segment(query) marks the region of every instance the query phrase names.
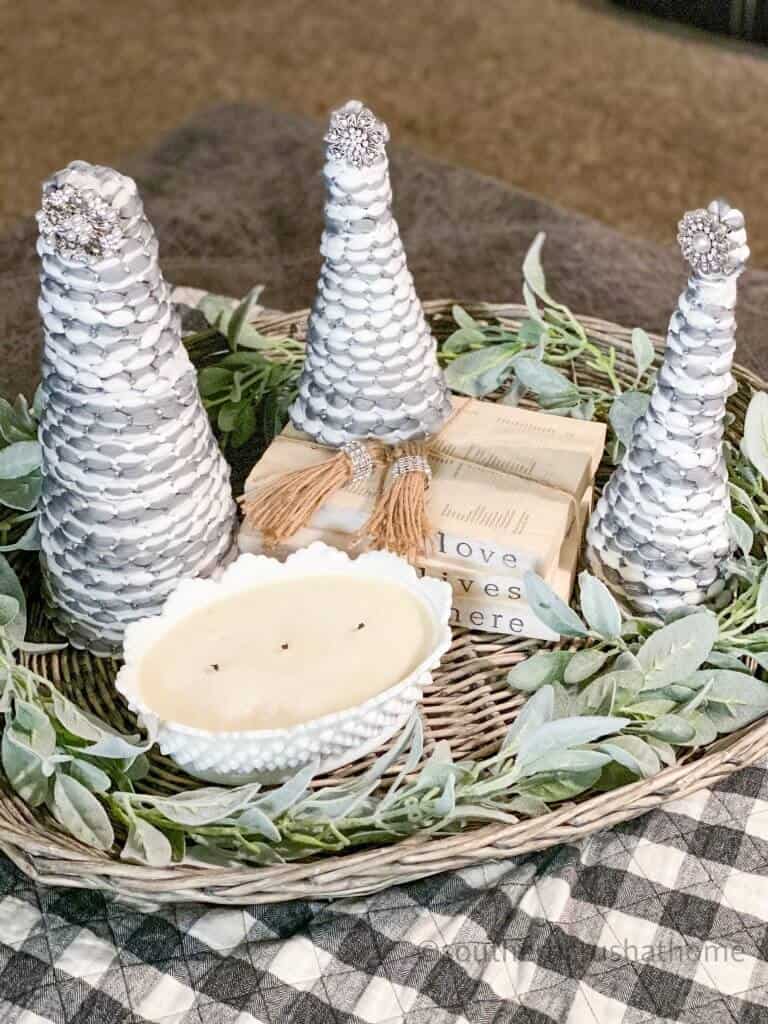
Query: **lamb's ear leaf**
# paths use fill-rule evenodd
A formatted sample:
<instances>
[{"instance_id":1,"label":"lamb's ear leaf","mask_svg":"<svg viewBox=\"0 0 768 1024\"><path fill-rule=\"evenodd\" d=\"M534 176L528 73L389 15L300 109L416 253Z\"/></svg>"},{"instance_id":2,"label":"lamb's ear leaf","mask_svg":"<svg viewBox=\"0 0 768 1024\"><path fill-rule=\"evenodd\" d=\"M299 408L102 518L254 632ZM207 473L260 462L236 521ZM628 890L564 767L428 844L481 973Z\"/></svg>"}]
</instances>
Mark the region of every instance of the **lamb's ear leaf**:
<instances>
[{"instance_id":1,"label":"lamb's ear leaf","mask_svg":"<svg viewBox=\"0 0 768 1024\"><path fill-rule=\"evenodd\" d=\"M525 734L554 718L554 692L551 686L545 685L530 697L523 706L509 729L503 742L502 747L512 753L517 750L521 741Z\"/></svg>"},{"instance_id":2,"label":"lamb's ear leaf","mask_svg":"<svg viewBox=\"0 0 768 1024\"><path fill-rule=\"evenodd\" d=\"M456 392L474 397L482 397L496 390L509 376L518 351L517 344L506 343L466 352L449 363L445 370L445 379L451 389Z\"/></svg>"},{"instance_id":3,"label":"lamb's ear leaf","mask_svg":"<svg viewBox=\"0 0 768 1024\"><path fill-rule=\"evenodd\" d=\"M55 779L51 808L53 814L60 825L76 838L88 845L101 850L108 850L114 842L114 833L108 816L101 802L80 782L74 777L58 773Z\"/></svg>"},{"instance_id":4,"label":"lamb's ear leaf","mask_svg":"<svg viewBox=\"0 0 768 1024\"><path fill-rule=\"evenodd\" d=\"M153 867L166 867L171 864L173 858L171 842L161 830L143 819L135 818L130 823L126 841L120 855L121 859L149 865Z\"/></svg>"},{"instance_id":5,"label":"lamb's ear leaf","mask_svg":"<svg viewBox=\"0 0 768 1024\"><path fill-rule=\"evenodd\" d=\"M530 774L529 768L539 762L545 755L593 742L608 735L619 732L630 723L629 719L620 717L584 715L545 722L536 728L526 732L521 739L517 760L518 769L526 769L526 774Z\"/></svg>"},{"instance_id":6,"label":"lamb's ear leaf","mask_svg":"<svg viewBox=\"0 0 768 1024\"><path fill-rule=\"evenodd\" d=\"M725 669L705 669L695 675L702 678L709 687L706 697L706 708L705 713L712 721L719 732L731 732L748 724L768 711L768 683L746 674Z\"/></svg>"},{"instance_id":7,"label":"lamb's ear leaf","mask_svg":"<svg viewBox=\"0 0 768 1024\"><path fill-rule=\"evenodd\" d=\"M621 635L622 621L621 612L617 603L604 583L584 570L579 576L580 594L580 601L582 610L590 628L600 636L606 639L613 639Z\"/></svg>"},{"instance_id":8,"label":"lamb's ear leaf","mask_svg":"<svg viewBox=\"0 0 768 1024\"><path fill-rule=\"evenodd\" d=\"M682 682L703 664L718 637L718 618L710 612L704 611L688 615L666 625L649 636L637 652L637 659L646 676L646 689L651 689L671 683Z\"/></svg>"},{"instance_id":9,"label":"lamb's ear leaf","mask_svg":"<svg viewBox=\"0 0 768 1024\"><path fill-rule=\"evenodd\" d=\"M608 659L614 655L612 651L599 651L593 648L588 648L574 653L565 669L564 676L564 683L573 684L584 682L602 669Z\"/></svg>"},{"instance_id":10,"label":"lamb's ear leaf","mask_svg":"<svg viewBox=\"0 0 768 1024\"><path fill-rule=\"evenodd\" d=\"M618 763L640 778L647 778L656 774L661 769L661 762L657 751L646 741L639 737L627 735L613 738L599 745L599 749L608 754Z\"/></svg>"},{"instance_id":11,"label":"lamb's ear leaf","mask_svg":"<svg viewBox=\"0 0 768 1024\"><path fill-rule=\"evenodd\" d=\"M479 324L463 307L455 303L452 307L452 315L454 320L460 328L470 330L479 330Z\"/></svg>"},{"instance_id":12,"label":"lamb's ear leaf","mask_svg":"<svg viewBox=\"0 0 768 1024\"><path fill-rule=\"evenodd\" d=\"M764 392L755 392L752 397L746 413L741 448L743 454L765 479L768 479L768 395Z\"/></svg>"},{"instance_id":13,"label":"lamb's ear leaf","mask_svg":"<svg viewBox=\"0 0 768 1024\"><path fill-rule=\"evenodd\" d=\"M20 610L20 606L18 601L15 597L8 595L0 594L0 627L9 625L17 616Z\"/></svg>"},{"instance_id":14,"label":"lamb's ear leaf","mask_svg":"<svg viewBox=\"0 0 768 1024\"><path fill-rule=\"evenodd\" d=\"M33 808L41 805L47 799L49 787L49 778L44 771L44 758L34 750L22 735L17 733L11 725L7 725L2 735L1 753L3 770L8 781L24 802Z\"/></svg>"},{"instance_id":15,"label":"lamb's ear leaf","mask_svg":"<svg viewBox=\"0 0 768 1024\"><path fill-rule=\"evenodd\" d=\"M203 314L211 327L221 327L222 320L229 317L238 304L237 300L228 296L224 296L213 293L208 293L202 297L197 305L197 309Z\"/></svg>"},{"instance_id":16,"label":"lamb's ear leaf","mask_svg":"<svg viewBox=\"0 0 768 1024\"><path fill-rule=\"evenodd\" d=\"M24 476L13 479L0 479L0 504L16 511L30 512L36 508L40 497L42 482L42 477L40 471L34 471Z\"/></svg>"},{"instance_id":17,"label":"lamb's ear leaf","mask_svg":"<svg viewBox=\"0 0 768 1024\"><path fill-rule=\"evenodd\" d=\"M541 399L551 403L570 406L577 404L580 398L579 391L572 382L557 370L535 358L526 355L517 357L514 362L514 369L517 380L528 390L534 393Z\"/></svg>"},{"instance_id":18,"label":"lamb's ear leaf","mask_svg":"<svg viewBox=\"0 0 768 1024\"><path fill-rule=\"evenodd\" d=\"M631 341L633 353L637 369L637 380L639 381L647 370L652 366L655 355L655 350L652 342L647 333L642 328L635 328L632 332Z\"/></svg>"},{"instance_id":19,"label":"lamb's ear leaf","mask_svg":"<svg viewBox=\"0 0 768 1024\"><path fill-rule=\"evenodd\" d=\"M547 290L545 277L541 260L541 253L546 237L545 232L539 232L535 237L524 258L522 269L524 283L527 289L547 305L560 311L567 312L567 307L553 299ZM526 306L529 301L526 297Z\"/></svg>"},{"instance_id":20,"label":"lamb's ear leaf","mask_svg":"<svg viewBox=\"0 0 768 1024\"><path fill-rule=\"evenodd\" d=\"M544 651L536 653L515 665L509 672L507 676L507 682L514 689L524 692L533 692L545 685L563 680L565 670L573 656L572 652L560 651Z\"/></svg>"},{"instance_id":21,"label":"lamb's ear leaf","mask_svg":"<svg viewBox=\"0 0 768 1024\"><path fill-rule=\"evenodd\" d=\"M226 331L229 344L232 351L236 351L240 343L241 337L247 330L249 326L248 322L250 314L255 306L260 295L264 289L264 285L257 285L244 298L230 316L226 326Z\"/></svg>"},{"instance_id":22,"label":"lamb's ear leaf","mask_svg":"<svg viewBox=\"0 0 768 1024\"><path fill-rule=\"evenodd\" d=\"M756 622L762 624L768 621L768 570L766 570L759 585L756 603Z\"/></svg>"},{"instance_id":23,"label":"lamb's ear leaf","mask_svg":"<svg viewBox=\"0 0 768 1024\"><path fill-rule=\"evenodd\" d=\"M13 480L27 476L40 468L42 456L42 450L38 441L18 441L0 450L0 478L7 480Z\"/></svg>"},{"instance_id":24,"label":"lamb's ear leaf","mask_svg":"<svg viewBox=\"0 0 768 1024\"><path fill-rule=\"evenodd\" d=\"M748 524L738 516L732 513L728 513L727 519L730 534L736 546L744 555L749 556L754 543L754 535L752 530Z\"/></svg>"},{"instance_id":25,"label":"lamb's ear leaf","mask_svg":"<svg viewBox=\"0 0 768 1024\"><path fill-rule=\"evenodd\" d=\"M0 594L15 601L18 607L15 616L2 627L14 650L25 639L27 623L26 600L24 591L16 574L5 557L0 553ZM10 605L6 605L6 612L10 609Z\"/></svg>"},{"instance_id":26,"label":"lamb's ear leaf","mask_svg":"<svg viewBox=\"0 0 768 1024\"><path fill-rule=\"evenodd\" d=\"M630 445L635 423L646 412L651 396L638 391L628 390L614 399L608 416L609 422L617 438L627 449Z\"/></svg>"},{"instance_id":27,"label":"lamb's ear leaf","mask_svg":"<svg viewBox=\"0 0 768 1024\"><path fill-rule=\"evenodd\" d=\"M112 781L107 773L94 764L74 757L67 766L66 772L92 792L97 793L106 793L111 789Z\"/></svg>"},{"instance_id":28,"label":"lamb's ear leaf","mask_svg":"<svg viewBox=\"0 0 768 1024\"><path fill-rule=\"evenodd\" d=\"M531 571L527 571L524 577L524 586L526 597L533 611L542 623L560 635L573 636L588 636L588 629L579 617L548 585L545 581Z\"/></svg>"},{"instance_id":29,"label":"lamb's ear leaf","mask_svg":"<svg viewBox=\"0 0 768 1024\"><path fill-rule=\"evenodd\" d=\"M657 738L676 745L688 743L695 736L696 728L681 715L673 714L664 714L643 724L643 732L652 737Z\"/></svg>"}]
</instances>

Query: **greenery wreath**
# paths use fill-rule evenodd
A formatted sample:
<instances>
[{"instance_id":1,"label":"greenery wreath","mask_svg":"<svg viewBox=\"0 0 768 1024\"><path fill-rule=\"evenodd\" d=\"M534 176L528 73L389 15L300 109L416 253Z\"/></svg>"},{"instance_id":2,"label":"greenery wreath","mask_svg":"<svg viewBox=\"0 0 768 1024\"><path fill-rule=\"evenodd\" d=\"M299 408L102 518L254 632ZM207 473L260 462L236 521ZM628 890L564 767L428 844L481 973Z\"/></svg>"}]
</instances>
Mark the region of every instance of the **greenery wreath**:
<instances>
[{"instance_id":1,"label":"greenery wreath","mask_svg":"<svg viewBox=\"0 0 768 1024\"><path fill-rule=\"evenodd\" d=\"M449 834L479 822L514 822L544 813L565 800L652 776L691 751L768 713L768 684L759 677L768 664L768 394L755 392L748 408L741 445L726 445L733 510L731 521L736 553L729 564L730 585L713 607L694 609L665 623L624 616L606 587L589 573L581 572L575 611L532 574L526 578L526 597L541 619L571 642L554 649L544 646L508 672L509 687L529 695L497 752L483 760L454 762L448 744L440 743L424 761L421 721L414 717L390 747L364 772L332 785L314 786L311 766L277 788L205 786L170 796L141 792L153 736L124 735L73 702L27 664L28 656L58 647L27 642L27 600L37 546L36 507L40 492L39 401L0 399L0 710L4 720L1 767L9 785L31 808L47 808L62 828L94 849L112 850L118 842L121 858L158 867L174 863L264 865L367 844L390 843L415 834ZM630 389L621 387L614 350L598 346L571 311L548 294L539 256L544 236L538 236L525 258L523 293L529 317L516 329L474 319L458 305L452 310L456 328L440 348L451 389L477 398L502 390L500 400L516 404L525 394L550 413L609 422L605 462L619 460L653 383L654 347L645 332L636 328L631 339L637 373ZM264 337L251 321L260 288L240 301L207 294L187 317L198 324L184 339L198 370L201 395L226 453L235 451L258 433L266 441L282 428L303 360L303 344L296 339ZM579 383L578 366L586 366L603 385Z\"/></svg>"}]
</instances>

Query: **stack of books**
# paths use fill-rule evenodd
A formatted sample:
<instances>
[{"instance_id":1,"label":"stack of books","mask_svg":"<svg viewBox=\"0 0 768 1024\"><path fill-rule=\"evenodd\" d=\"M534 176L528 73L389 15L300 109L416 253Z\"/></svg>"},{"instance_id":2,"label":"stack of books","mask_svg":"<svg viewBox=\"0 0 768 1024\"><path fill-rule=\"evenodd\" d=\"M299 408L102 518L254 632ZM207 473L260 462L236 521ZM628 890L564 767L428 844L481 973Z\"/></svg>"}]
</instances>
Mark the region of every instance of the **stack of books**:
<instances>
[{"instance_id":1,"label":"stack of books","mask_svg":"<svg viewBox=\"0 0 768 1024\"><path fill-rule=\"evenodd\" d=\"M454 592L452 624L489 632L551 640L558 637L535 617L524 596L523 576L528 569L537 572L566 602L570 599L586 520L591 509L592 487L605 442L605 425L487 402L455 398L453 416L430 444L429 457L433 475L428 495L428 513L435 532L428 550L416 566L420 572L448 580ZM366 539L359 537L382 485L382 469L364 481L350 484L334 494L307 527L296 534L275 553L281 556L319 539L353 554L366 550ZM271 445L249 475L245 491L253 490L288 472L327 461L330 452L289 426ZM245 523L240 532L241 551L263 552L262 538Z\"/></svg>"}]
</instances>

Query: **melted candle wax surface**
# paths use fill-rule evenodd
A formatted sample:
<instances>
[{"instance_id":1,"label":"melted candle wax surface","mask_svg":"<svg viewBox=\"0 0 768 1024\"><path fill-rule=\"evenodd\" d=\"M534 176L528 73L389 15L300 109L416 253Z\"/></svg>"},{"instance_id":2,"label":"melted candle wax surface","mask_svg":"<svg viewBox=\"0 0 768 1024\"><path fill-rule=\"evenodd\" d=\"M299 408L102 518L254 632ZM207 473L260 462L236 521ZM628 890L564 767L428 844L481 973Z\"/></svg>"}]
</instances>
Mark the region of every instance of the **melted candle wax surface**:
<instances>
[{"instance_id":1,"label":"melted candle wax surface","mask_svg":"<svg viewBox=\"0 0 768 1024\"><path fill-rule=\"evenodd\" d=\"M428 654L433 637L433 624L425 605L414 594L392 582L338 575L311 577L267 583L222 599L176 623L147 651L140 669L139 685L144 703L165 720L211 731L229 731L284 728L359 704L406 678Z\"/></svg>"}]
</instances>

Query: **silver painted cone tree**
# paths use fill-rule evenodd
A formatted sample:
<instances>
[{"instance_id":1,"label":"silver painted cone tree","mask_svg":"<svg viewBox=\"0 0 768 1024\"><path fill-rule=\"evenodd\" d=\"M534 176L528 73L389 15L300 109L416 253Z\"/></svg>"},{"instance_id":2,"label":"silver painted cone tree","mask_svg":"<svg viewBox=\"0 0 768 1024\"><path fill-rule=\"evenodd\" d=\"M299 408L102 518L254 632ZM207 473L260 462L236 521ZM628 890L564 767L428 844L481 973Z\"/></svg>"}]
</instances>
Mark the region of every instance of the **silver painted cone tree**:
<instances>
[{"instance_id":1,"label":"silver painted cone tree","mask_svg":"<svg viewBox=\"0 0 768 1024\"><path fill-rule=\"evenodd\" d=\"M386 126L358 101L351 101L332 115L327 135L324 174L326 184L325 225L321 246L324 262L308 326L306 362L291 416L294 425L320 442L335 447L369 436L391 444L424 438L440 428L450 412L450 399L436 356L436 344L425 319L407 264L398 228L391 211L392 200L386 145L389 136Z\"/></svg>"},{"instance_id":2,"label":"silver painted cone tree","mask_svg":"<svg viewBox=\"0 0 768 1024\"><path fill-rule=\"evenodd\" d=\"M737 280L749 256L743 215L721 200L685 215L679 226L678 242L693 271L670 322L664 358L647 410L635 423L630 446L609 481L592 516L587 533L589 563L630 610L660 618L683 607L697 605L715 596L724 587L724 565L732 546L728 523L730 504L723 441L726 401L733 385L731 370L735 346Z\"/></svg>"},{"instance_id":3,"label":"silver painted cone tree","mask_svg":"<svg viewBox=\"0 0 768 1024\"><path fill-rule=\"evenodd\" d=\"M39 306L44 327L41 440L43 454L40 514L41 558L45 591L55 626L76 646L101 654L119 653L126 624L156 612L181 577L209 574L231 551L236 516L229 483L229 469L218 448L197 391L196 374L181 341L180 322L158 264L157 241L133 181L110 168L75 161L44 184L38 250L42 263Z\"/></svg>"}]
</instances>

